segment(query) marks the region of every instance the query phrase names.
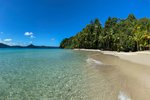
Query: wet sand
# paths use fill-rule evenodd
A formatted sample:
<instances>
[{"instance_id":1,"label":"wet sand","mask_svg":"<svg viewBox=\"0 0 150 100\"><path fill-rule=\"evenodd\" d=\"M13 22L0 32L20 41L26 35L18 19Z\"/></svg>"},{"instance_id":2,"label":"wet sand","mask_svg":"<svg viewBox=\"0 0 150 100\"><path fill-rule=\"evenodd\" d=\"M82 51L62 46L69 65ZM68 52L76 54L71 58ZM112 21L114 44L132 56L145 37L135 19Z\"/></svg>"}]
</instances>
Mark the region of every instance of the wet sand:
<instances>
[{"instance_id":1,"label":"wet sand","mask_svg":"<svg viewBox=\"0 0 150 100\"><path fill-rule=\"evenodd\" d=\"M123 57L129 57L129 61L127 58L122 59L121 60L119 56L116 56L107 54L103 54L100 52L92 52L86 51L89 52L89 57L90 59L94 59L94 61L100 61L100 62L95 64L94 67L92 67L88 74L89 74L89 83L90 90L92 95L91 100L150 100L150 77L149 79L150 74L150 70L149 63L147 64L139 63L135 63L135 61L130 61L130 59L131 59L135 60L133 56L125 55L120 55ZM143 60L143 58L135 58L139 60ZM93 74L94 72L94 76Z\"/></svg>"},{"instance_id":2,"label":"wet sand","mask_svg":"<svg viewBox=\"0 0 150 100\"><path fill-rule=\"evenodd\" d=\"M107 51L99 51L104 54L116 56L120 58L131 62L140 64L150 66L150 61L149 63L150 55L150 51L146 51L132 52L121 52Z\"/></svg>"},{"instance_id":3,"label":"wet sand","mask_svg":"<svg viewBox=\"0 0 150 100\"><path fill-rule=\"evenodd\" d=\"M148 66L150 66L150 60L149 62L150 56L150 51L145 51L131 52L123 52L109 51L103 51L95 49L73 49L76 50L84 51L93 52L99 52L103 54L109 55L116 56L124 60L130 61L131 62L140 64Z\"/></svg>"}]
</instances>

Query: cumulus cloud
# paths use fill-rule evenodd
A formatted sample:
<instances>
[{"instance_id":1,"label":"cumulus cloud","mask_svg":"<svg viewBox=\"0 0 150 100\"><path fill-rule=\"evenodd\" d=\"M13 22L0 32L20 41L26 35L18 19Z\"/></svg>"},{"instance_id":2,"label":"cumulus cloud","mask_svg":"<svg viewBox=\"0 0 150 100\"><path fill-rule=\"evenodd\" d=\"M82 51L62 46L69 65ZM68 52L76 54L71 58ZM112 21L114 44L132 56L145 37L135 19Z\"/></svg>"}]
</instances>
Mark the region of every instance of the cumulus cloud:
<instances>
[{"instance_id":1,"label":"cumulus cloud","mask_svg":"<svg viewBox=\"0 0 150 100\"><path fill-rule=\"evenodd\" d=\"M12 41L12 39L8 38L6 39L0 39L0 43L1 43L9 45L14 45Z\"/></svg>"},{"instance_id":2,"label":"cumulus cloud","mask_svg":"<svg viewBox=\"0 0 150 100\"><path fill-rule=\"evenodd\" d=\"M13 39L9 38L3 39L0 38L0 43L1 43L12 46L17 46L15 45L23 46L27 46L27 43L18 42L14 42Z\"/></svg>"},{"instance_id":3,"label":"cumulus cloud","mask_svg":"<svg viewBox=\"0 0 150 100\"><path fill-rule=\"evenodd\" d=\"M34 34L31 32L25 32L25 34L23 35L28 36L32 36Z\"/></svg>"},{"instance_id":4,"label":"cumulus cloud","mask_svg":"<svg viewBox=\"0 0 150 100\"><path fill-rule=\"evenodd\" d=\"M7 42L11 42L13 40L11 39L5 39L2 41Z\"/></svg>"},{"instance_id":5,"label":"cumulus cloud","mask_svg":"<svg viewBox=\"0 0 150 100\"><path fill-rule=\"evenodd\" d=\"M31 38L35 38L34 33L32 32L25 32L24 35Z\"/></svg>"}]
</instances>

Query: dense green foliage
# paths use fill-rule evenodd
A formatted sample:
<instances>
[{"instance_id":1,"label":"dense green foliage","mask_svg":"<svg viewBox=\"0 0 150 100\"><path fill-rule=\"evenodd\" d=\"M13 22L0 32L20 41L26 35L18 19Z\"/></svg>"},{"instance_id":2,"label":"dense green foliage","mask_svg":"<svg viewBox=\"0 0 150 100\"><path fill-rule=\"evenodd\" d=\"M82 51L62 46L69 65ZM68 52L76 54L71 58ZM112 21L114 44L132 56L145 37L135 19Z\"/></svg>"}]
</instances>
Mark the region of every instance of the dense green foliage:
<instances>
[{"instance_id":1,"label":"dense green foliage","mask_svg":"<svg viewBox=\"0 0 150 100\"><path fill-rule=\"evenodd\" d=\"M103 27L98 19L96 19L89 24L80 32L76 35L72 37L64 39L61 43L60 46L62 48L76 48L95 49L107 50L120 51L133 51L146 50L150 48L150 19L146 18L139 19L139 20L132 14L130 14L126 19L122 19L114 18L109 17L107 21L105 23L104 27Z\"/></svg>"}]
</instances>

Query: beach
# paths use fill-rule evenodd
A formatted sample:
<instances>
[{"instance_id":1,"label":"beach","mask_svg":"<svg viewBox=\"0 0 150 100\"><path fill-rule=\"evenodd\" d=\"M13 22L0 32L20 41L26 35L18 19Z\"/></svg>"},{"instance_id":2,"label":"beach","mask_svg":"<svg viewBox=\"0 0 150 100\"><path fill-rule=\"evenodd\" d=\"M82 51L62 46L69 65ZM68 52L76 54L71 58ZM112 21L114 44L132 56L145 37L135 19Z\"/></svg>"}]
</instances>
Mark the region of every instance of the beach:
<instances>
[{"instance_id":1,"label":"beach","mask_svg":"<svg viewBox=\"0 0 150 100\"><path fill-rule=\"evenodd\" d=\"M95 52L99 52L103 54L109 55L116 56L124 60L130 61L131 62L140 64L150 66L150 61L149 63L150 55L150 51L146 51L132 52L123 52L109 51L104 51L98 50L94 49L96 50L92 49L73 49L75 50L88 51Z\"/></svg>"},{"instance_id":2,"label":"beach","mask_svg":"<svg viewBox=\"0 0 150 100\"><path fill-rule=\"evenodd\" d=\"M105 78L108 82L109 83L105 88L107 87L107 90L109 87L109 92L107 92L111 95L118 95L118 100L149 100L150 98L150 77L149 79L150 73L150 64L148 60L150 59L150 55L149 51L135 52L128 52L130 53L122 52L106 51L94 50L80 49L80 51L89 52L90 55L89 56L90 59L93 59L93 63L94 62L98 61L102 63L97 63L96 70L100 71L99 72L99 74L103 74ZM103 89L105 87L101 87L101 82L99 82L99 89ZM108 98L104 96L104 100L109 100ZM100 93L96 95L100 95L102 98L102 94ZM108 83L106 82L105 82L106 84ZM103 80L98 80L101 81ZM93 99L96 100L98 99Z\"/></svg>"},{"instance_id":3,"label":"beach","mask_svg":"<svg viewBox=\"0 0 150 100\"><path fill-rule=\"evenodd\" d=\"M149 100L150 96L150 78L149 80L150 72L150 67L145 64L141 64L126 60L117 56L117 53L108 52L107 50L107 55L98 50L82 50L56 49L0 49L0 88L1 86L0 93L0 100L9 99L22 100L26 99L59 100ZM132 55L126 54L120 53L122 54L118 54L119 55L131 58ZM150 55L141 53L137 55L143 56ZM112 53L113 54L108 54L108 53Z\"/></svg>"}]
</instances>

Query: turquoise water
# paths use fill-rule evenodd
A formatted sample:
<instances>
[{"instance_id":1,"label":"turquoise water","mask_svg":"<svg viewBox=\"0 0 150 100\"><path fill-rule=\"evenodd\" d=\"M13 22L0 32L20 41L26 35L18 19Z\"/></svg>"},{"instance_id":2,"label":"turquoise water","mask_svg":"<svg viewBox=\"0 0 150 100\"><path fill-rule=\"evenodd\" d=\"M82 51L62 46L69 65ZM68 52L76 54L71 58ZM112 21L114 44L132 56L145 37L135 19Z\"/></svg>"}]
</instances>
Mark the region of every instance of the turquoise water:
<instances>
[{"instance_id":1,"label":"turquoise water","mask_svg":"<svg viewBox=\"0 0 150 100\"><path fill-rule=\"evenodd\" d=\"M86 66L85 68L86 63L87 55L83 53L71 50L53 49L0 49L0 100L83 100L83 99L87 100L88 96L87 92L87 88L85 79L86 75Z\"/></svg>"}]
</instances>

